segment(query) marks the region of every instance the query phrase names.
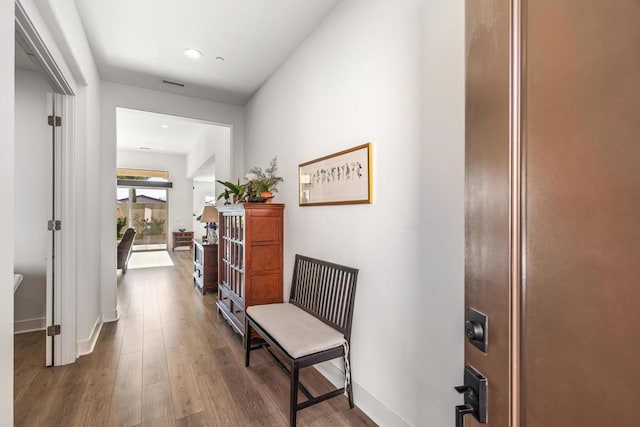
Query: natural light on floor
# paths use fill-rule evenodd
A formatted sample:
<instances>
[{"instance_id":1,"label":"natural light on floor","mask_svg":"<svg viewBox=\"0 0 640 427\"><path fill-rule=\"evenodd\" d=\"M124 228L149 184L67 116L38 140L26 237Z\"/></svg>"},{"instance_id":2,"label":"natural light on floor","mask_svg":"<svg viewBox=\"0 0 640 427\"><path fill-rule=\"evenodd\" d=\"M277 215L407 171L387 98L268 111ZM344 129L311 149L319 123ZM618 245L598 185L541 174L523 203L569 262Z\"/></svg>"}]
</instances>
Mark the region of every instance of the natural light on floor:
<instances>
[{"instance_id":1,"label":"natural light on floor","mask_svg":"<svg viewBox=\"0 0 640 427\"><path fill-rule=\"evenodd\" d=\"M173 266L174 265L167 251L151 251L147 252L132 252L128 265L128 269L137 269L159 267Z\"/></svg>"}]
</instances>

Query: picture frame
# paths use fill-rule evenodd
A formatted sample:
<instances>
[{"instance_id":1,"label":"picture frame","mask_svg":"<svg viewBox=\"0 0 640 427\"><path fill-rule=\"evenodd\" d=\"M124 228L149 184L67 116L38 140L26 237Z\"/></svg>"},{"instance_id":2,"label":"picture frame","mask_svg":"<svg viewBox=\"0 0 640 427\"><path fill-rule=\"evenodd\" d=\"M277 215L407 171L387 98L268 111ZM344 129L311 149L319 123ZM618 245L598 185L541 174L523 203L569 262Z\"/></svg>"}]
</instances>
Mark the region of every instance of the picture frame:
<instances>
[{"instance_id":1,"label":"picture frame","mask_svg":"<svg viewBox=\"0 0 640 427\"><path fill-rule=\"evenodd\" d=\"M299 206L339 205L350 204L372 204L372 150L371 143L367 143L300 164L298 168L299 188Z\"/></svg>"}]
</instances>

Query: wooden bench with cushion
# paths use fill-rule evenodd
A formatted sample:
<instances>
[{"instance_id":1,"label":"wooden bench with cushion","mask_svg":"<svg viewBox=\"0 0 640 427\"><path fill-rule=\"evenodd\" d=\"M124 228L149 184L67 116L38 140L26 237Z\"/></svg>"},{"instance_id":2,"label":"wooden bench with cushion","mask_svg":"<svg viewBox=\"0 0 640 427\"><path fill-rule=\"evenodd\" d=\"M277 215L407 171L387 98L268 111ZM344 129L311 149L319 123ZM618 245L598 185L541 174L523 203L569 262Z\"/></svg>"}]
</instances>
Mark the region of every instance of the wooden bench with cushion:
<instances>
[{"instance_id":1,"label":"wooden bench with cushion","mask_svg":"<svg viewBox=\"0 0 640 427\"><path fill-rule=\"evenodd\" d=\"M350 408L354 407L350 373L350 361L349 348L353 309L358 269L351 268L307 257L296 255L289 303L249 306L246 313L245 329L245 366L249 368L251 351L262 348L268 351L282 369L290 375L291 390L290 403L290 424L295 427L297 411L347 392ZM343 356L345 363L345 386L315 398L299 380L300 369ZM306 396L307 400L298 404L298 389ZM253 329L259 334L264 341L251 337Z\"/></svg>"}]
</instances>

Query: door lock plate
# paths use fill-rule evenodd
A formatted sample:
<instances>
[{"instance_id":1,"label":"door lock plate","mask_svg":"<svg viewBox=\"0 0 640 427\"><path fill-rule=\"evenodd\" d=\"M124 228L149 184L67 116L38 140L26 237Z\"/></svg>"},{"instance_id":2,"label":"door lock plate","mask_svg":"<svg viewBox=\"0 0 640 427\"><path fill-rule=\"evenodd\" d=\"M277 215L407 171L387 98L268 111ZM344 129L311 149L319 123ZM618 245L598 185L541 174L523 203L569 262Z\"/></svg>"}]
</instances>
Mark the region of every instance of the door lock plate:
<instances>
[{"instance_id":1,"label":"door lock plate","mask_svg":"<svg viewBox=\"0 0 640 427\"><path fill-rule=\"evenodd\" d=\"M470 343L484 353L487 353L488 333L488 319L486 315L472 308L469 308L467 320L465 323L465 334L469 340Z\"/></svg>"},{"instance_id":2,"label":"door lock plate","mask_svg":"<svg viewBox=\"0 0 640 427\"><path fill-rule=\"evenodd\" d=\"M464 404L456 408L458 418L461 420L465 413L472 414L480 424L486 424L488 418L487 414L488 400L488 382L486 377L470 366L466 366L464 372L464 386L455 387L455 390L464 395ZM457 424L464 424L461 421Z\"/></svg>"}]
</instances>

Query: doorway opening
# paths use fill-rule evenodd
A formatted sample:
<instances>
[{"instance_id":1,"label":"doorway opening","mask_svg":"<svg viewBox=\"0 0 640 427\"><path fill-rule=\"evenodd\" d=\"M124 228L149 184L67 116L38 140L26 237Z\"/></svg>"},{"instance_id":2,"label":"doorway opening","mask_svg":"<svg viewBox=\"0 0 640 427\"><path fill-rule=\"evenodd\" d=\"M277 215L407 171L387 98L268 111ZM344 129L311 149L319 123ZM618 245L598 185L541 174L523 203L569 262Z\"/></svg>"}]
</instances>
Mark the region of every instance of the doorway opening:
<instances>
[{"instance_id":1,"label":"doorway opening","mask_svg":"<svg viewBox=\"0 0 640 427\"><path fill-rule=\"evenodd\" d=\"M12 227L21 230L20 237L14 241L14 271L23 276L23 282L14 287L14 329L16 333L33 334L35 346L32 360L47 366L60 365L74 362L77 355L75 328L75 226L74 197L76 185L72 179L75 165L73 156L74 150L73 124L74 116L74 90L44 43L22 5L17 1L15 11L15 66L16 76L15 93L16 111L15 130L15 221ZM21 359L22 355L14 349L15 373L19 376L21 361L29 365L29 358ZM16 342L23 338L16 335Z\"/></svg>"},{"instance_id":2,"label":"doorway opening","mask_svg":"<svg viewBox=\"0 0 640 427\"><path fill-rule=\"evenodd\" d=\"M223 190L217 188L216 180L231 180L231 127L194 119L125 108L116 107L117 174L118 178L114 224L116 224L118 237L129 227L135 228L136 236L133 244L132 265L149 265L153 257L146 261L140 256L134 256L142 251L191 250L190 241L203 237L203 224L195 219L201 215L205 205L214 202L214 196Z\"/></svg>"}]
</instances>

